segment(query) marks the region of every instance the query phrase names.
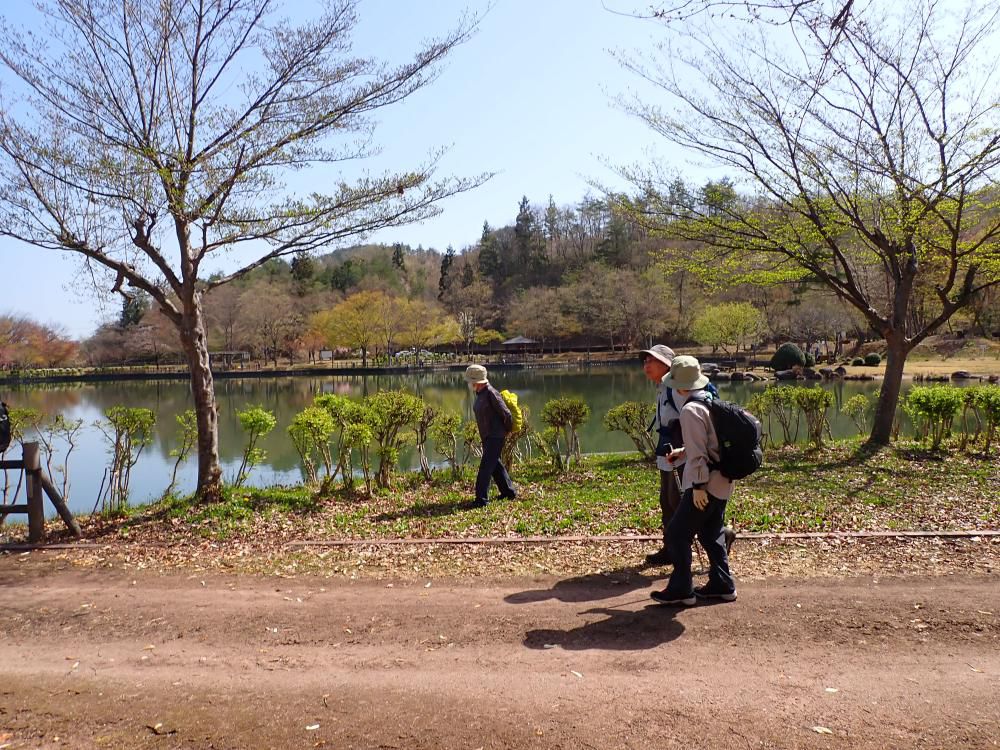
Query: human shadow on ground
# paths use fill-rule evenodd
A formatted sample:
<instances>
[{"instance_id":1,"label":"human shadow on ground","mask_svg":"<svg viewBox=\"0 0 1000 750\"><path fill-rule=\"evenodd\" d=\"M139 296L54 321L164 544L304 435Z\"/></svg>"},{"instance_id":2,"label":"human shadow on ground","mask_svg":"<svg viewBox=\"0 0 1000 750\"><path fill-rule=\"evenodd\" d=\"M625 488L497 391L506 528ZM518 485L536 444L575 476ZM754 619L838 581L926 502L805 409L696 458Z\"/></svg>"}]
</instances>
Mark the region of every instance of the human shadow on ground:
<instances>
[{"instance_id":1,"label":"human shadow on ground","mask_svg":"<svg viewBox=\"0 0 1000 750\"><path fill-rule=\"evenodd\" d=\"M568 630L540 629L527 631L523 644L529 649L549 649L557 647L568 650L644 650L654 648L677 638L685 631L685 626L675 618L679 608L650 604L639 610L608 608L594 608L584 611L581 615L607 615L604 619L590 622Z\"/></svg>"},{"instance_id":2,"label":"human shadow on ground","mask_svg":"<svg viewBox=\"0 0 1000 750\"><path fill-rule=\"evenodd\" d=\"M558 581L549 588L528 590L507 595L503 601L512 604L523 604L556 599L563 602L586 602L612 598L651 586L653 582L664 577L663 568L638 565L620 568L616 570L573 577Z\"/></svg>"}]
</instances>

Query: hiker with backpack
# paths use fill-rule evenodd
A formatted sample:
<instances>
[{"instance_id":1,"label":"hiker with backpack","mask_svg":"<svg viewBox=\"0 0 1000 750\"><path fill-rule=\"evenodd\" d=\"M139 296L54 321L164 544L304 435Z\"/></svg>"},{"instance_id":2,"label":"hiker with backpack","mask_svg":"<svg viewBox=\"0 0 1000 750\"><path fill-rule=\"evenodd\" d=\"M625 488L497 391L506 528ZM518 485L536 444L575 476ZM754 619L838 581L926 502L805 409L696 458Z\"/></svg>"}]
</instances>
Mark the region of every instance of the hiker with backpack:
<instances>
[{"instance_id":1,"label":"hiker with backpack","mask_svg":"<svg viewBox=\"0 0 1000 750\"><path fill-rule=\"evenodd\" d=\"M659 498L663 535L662 548L645 556L646 565L669 565L672 561L668 546L667 530L674 513L681 501L681 486L684 467L683 455L672 463L667 460L667 455L672 448L679 448L684 445L680 427L680 412L674 401L672 389L664 383L676 355L670 347L659 343L641 351L643 358L643 370L647 378L657 385L655 416L648 429L657 431L656 461L659 472ZM730 528L725 528L727 552L737 534ZM714 397L719 394L710 382L706 388Z\"/></svg>"},{"instance_id":2,"label":"hiker with backpack","mask_svg":"<svg viewBox=\"0 0 1000 750\"><path fill-rule=\"evenodd\" d=\"M481 508L488 504L491 481L497 484L500 499L516 499L517 493L506 468L501 461L502 450L507 435L513 427L513 417L502 396L489 382L486 368L480 365L469 365L466 370L464 376L469 388L475 395L473 409L482 445L482 455L475 484L475 498L471 506Z\"/></svg>"},{"instance_id":3,"label":"hiker with backpack","mask_svg":"<svg viewBox=\"0 0 1000 750\"><path fill-rule=\"evenodd\" d=\"M665 590L652 592L651 597L659 603L674 606L693 606L699 598L733 602L737 597L735 583L730 571L724 529L724 519L727 502L733 491L734 480L747 476L760 466L762 456L759 445L761 431L759 421L741 407L714 397L705 390L710 380L702 373L698 360L688 355L673 358L670 371L663 379L663 384L672 389L674 402L679 411L683 447L672 451L666 458L672 464L684 459L683 492L680 503L673 515L666 533L673 569ZM707 584L694 589L691 567L691 544L696 535L709 558L709 578Z\"/></svg>"}]
</instances>

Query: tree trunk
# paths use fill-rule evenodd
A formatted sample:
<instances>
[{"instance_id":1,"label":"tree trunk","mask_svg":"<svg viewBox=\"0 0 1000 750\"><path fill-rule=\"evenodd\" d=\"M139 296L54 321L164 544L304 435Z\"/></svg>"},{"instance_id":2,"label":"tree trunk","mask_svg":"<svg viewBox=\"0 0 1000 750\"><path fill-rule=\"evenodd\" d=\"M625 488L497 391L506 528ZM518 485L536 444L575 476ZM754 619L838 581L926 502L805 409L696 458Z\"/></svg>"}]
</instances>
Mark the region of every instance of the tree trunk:
<instances>
[{"instance_id":1,"label":"tree trunk","mask_svg":"<svg viewBox=\"0 0 1000 750\"><path fill-rule=\"evenodd\" d=\"M186 305L181 325L181 340L190 370L192 395L194 400L198 432L197 448L198 452L198 475L196 493L203 502L213 502L221 499L222 473L219 461L218 428L218 414L214 389L214 381L210 365L208 342L201 309L197 302Z\"/></svg>"},{"instance_id":2,"label":"tree trunk","mask_svg":"<svg viewBox=\"0 0 1000 750\"><path fill-rule=\"evenodd\" d=\"M868 442L869 446L884 446L889 444L896 410L899 400L903 370L908 352L903 332L898 332L886 338L888 346L885 373L875 413L873 426Z\"/></svg>"}]
</instances>

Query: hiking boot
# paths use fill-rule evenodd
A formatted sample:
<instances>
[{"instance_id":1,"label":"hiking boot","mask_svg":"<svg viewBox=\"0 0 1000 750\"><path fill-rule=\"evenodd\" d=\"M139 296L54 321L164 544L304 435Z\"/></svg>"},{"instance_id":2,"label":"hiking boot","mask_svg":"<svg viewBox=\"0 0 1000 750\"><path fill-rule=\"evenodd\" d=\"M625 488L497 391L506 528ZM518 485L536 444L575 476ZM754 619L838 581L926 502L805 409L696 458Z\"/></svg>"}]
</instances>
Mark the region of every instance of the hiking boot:
<instances>
[{"instance_id":1,"label":"hiking boot","mask_svg":"<svg viewBox=\"0 0 1000 750\"><path fill-rule=\"evenodd\" d=\"M660 604L668 606L693 606L698 602L693 592L686 595L676 595L665 590L663 591L653 591L650 595L653 600Z\"/></svg>"},{"instance_id":2,"label":"hiking boot","mask_svg":"<svg viewBox=\"0 0 1000 750\"><path fill-rule=\"evenodd\" d=\"M668 565L672 563L672 559L667 548L665 546L659 550L645 556L645 561L647 565Z\"/></svg>"},{"instance_id":3,"label":"hiking boot","mask_svg":"<svg viewBox=\"0 0 1000 750\"><path fill-rule=\"evenodd\" d=\"M499 497L500 500L516 500L518 496L517 496L516 492L512 494L501 494Z\"/></svg>"},{"instance_id":4,"label":"hiking boot","mask_svg":"<svg viewBox=\"0 0 1000 750\"><path fill-rule=\"evenodd\" d=\"M730 527L726 527L723 529L726 552L728 557L732 546L737 537L737 532Z\"/></svg>"},{"instance_id":5,"label":"hiking boot","mask_svg":"<svg viewBox=\"0 0 1000 750\"><path fill-rule=\"evenodd\" d=\"M474 499L470 504L470 508L483 508L487 506L489 500L483 499Z\"/></svg>"},{"instance_id":6,"label":"hiking boot","mask_svg":"<svg viewBox=\"0 0 1000 750\"><path fill-rule=\"evenodd\" d=\"M726 602L731 602L737 600L737 594L735 590L729 591L724 591L713 587L709 584L694 588L694 595L699 598L708 599L714 599Z\"/></svg>"}]
</instances>

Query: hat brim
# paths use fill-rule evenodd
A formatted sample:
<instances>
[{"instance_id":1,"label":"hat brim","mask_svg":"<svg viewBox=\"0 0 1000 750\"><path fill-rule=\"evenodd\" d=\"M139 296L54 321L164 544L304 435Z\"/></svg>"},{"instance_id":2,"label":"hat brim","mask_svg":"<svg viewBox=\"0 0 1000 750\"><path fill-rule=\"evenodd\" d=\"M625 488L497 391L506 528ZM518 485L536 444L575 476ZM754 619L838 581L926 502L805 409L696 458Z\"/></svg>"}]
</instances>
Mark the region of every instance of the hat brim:
<instances>
[{"instance_id":1,"label":"hat brim","mask_svg":"<svg viewBox=\"0 0 1000 750\"><path fill-rule=\"evenodd\" d=\"M642 350L638 353L651 356L667 366L672 366L672 360L666 359L661 355L657 353L650 350Z\"/></svg>"},{"instance_id":2,"label":"hat brim","mask_svg":"<svg viewBox=\"0 0 1000 750\"><path fill-rule=\"evenodd\" d=\"M671 377L672 373L668 373L661 381L664 385L673 389L696 390L703 388L710 382L710 378L704 374L701 375L693 381L683 381Z\"/></svg>"},{"instance_id":3,"label":"hat brim","mask_svg":"<svg viewBox=\"0 0 1000 750\"><path fill-rule=\"evenodd\" d=\"M470 377L466 375L464 377L466 381L471 384L482 384L488 382L488 378L481 378Z\"/></svg>"}]
</instances>

